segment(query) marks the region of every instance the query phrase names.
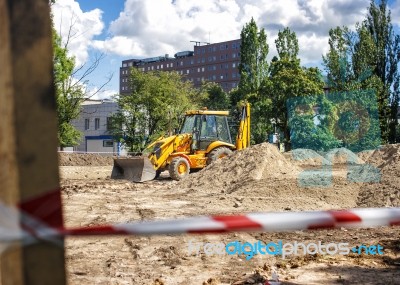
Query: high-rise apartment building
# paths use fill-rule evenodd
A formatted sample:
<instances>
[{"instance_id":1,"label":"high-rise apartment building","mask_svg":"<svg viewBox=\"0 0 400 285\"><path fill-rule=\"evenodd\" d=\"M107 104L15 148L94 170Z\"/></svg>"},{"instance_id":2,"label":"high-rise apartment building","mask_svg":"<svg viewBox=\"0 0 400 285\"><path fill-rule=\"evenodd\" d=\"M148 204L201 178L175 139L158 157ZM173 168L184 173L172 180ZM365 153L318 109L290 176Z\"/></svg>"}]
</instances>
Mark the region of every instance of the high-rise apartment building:
<instances>
[{"instance_id":1,"label":"high-rise apartment building","mask_svg":"<svg viewBox=\"0 0 400 285\"><path fill-rule=\"evenodd\" d=\"M181 74L185 80L192 81L195 87L200 87L203 80L219 83L225 91L229 91L233 88L237 87L240 77L238 67L240 60L240 51L241 39L204 45L197 41L193 51L184 51L176 53L173 58L167 55L143 59L131 59L122 61L122 67L120 67L120 94L130 94L129 77L129 69L133 67L137 68L145 72L150 71L175 71Z\"/></svg>"}]
</instances>

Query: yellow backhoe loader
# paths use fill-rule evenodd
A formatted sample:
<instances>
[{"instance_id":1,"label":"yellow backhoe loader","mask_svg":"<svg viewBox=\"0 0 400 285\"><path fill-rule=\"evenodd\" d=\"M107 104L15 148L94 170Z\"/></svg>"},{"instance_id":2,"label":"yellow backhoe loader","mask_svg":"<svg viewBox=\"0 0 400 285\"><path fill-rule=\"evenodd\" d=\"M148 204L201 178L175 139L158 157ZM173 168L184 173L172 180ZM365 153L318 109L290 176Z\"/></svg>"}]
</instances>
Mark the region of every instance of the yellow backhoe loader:
<instances>
[{"instance_id":1,"label":"yellow backhoe loader","mask_svg":"<svg viewBox=\"0 0 400 285\"><path fill-rule=\"evenodd\" d=\"M250 145L250 105L247 103L242 106L241 117L235 146L232 141L227 118L230 112L226 111L196 110L192 110L185 113L185 118L181 129L178 134L164 138L162 137L152 143L146 148L151 153L146 157L135 157L114 159L114 166L112 172L111 178L116 179L122 178L136 182L142 182L152 180L158 176L163 170L169 170L170 177L175 180L179 180L188 175L191 170L202 169L215 160L226 156L236 150L240 150Z\"/></svg>"}]
</instances>

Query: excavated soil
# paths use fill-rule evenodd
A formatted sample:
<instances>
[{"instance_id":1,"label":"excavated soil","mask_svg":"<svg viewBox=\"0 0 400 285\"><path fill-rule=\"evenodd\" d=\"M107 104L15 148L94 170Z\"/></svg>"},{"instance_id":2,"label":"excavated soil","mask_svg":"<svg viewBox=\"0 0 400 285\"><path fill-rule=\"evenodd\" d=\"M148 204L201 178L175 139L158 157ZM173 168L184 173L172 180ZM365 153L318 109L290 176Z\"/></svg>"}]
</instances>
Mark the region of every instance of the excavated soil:
<instances>
[{"instance_id":1,"label":"excavated soil","mask_svg":"<svg viewBox=\"0 0 400 285\"><path fill-rule=\"evenodd\" d=\"M400 207L400 144L395 145L387 145L373 152L369 157L367 161L369 164L373 165L379 169L381 173L381 183L373 183L366 185L361 191L357 203L359 207Z\"/></svg>"},{"instance_id":2,"label":"excavated soil","mask_svg":"<svg viewBox=\"0 0 400 285\"><path fill-rule=\"evenodd\" d=\"M295 179L301 170L300 168L292 164L283 157L276 147L267 143L254 146L250 148L235 152L229 157L215 161L214 163L202 170L187 177L179 183L179 187L195 189L204 192L215 192L217 188L220 191L226 191L229 193L239 190L243 184L250 185L262 181L274 179L285 176L289 179Z\"/></svg>"},{"instance_id":3,"label":"excavated soil","mask_svg":"<svg viewBox=\"0 0 400 285\"><path fill-rule=\"evenodd\" d=\"M172 284L263 284L274 275L278 274L283 284L400 284L400 229L395 227L376 228L266 233L242 232L226 234L191 235L75 237L66 239L66 265L69 284ZM273 145L263 144L233 154L229 157L220 160L180 182L173 181L163 172L160 179L139 184L124 180L111 180L112 159L104 166L98 166L96 158L90 161L85 155L69 156L69 163L76 166L60 166L62 194L66 227L87 226L177 218L205 215L271 211L325 210L368 206L372 200L383 201L378 191L371 189L385 189L389 195L395 194L392 189L399 189L399 146L387 146L371 154L368 162L382 170L382 183L361 183L348 180L352 165L337 163L332 167L323 167L317 163L318 157L306 163L294 164L292 158L286 159ZM248 261L241 255L210 255L190 253L188 247L189 242L228 242L236 240L246 242L265 241L332 242L347 242L351 246L362 244L380 244L384 246L384 255L314 255L281 257L258 255ZM331 178L330 183L316 187L299 183L301 177L310 177L315 183L320 179ZM83 160L90 164L81 166Z\"/></svg>"},{"instance_id":4,"label":"excavated soil","mask_svg":"<svg viewBox=\"0 0 400 285\"><path fill-rule=\"evenodd\" d=\"M86 153L85 154L73 153L63 152L65 153L59 153L59 165L62 166L102 166L113 165L113 156L109 155L96 154Z\"/></svg>"},{"instance_id":5,"label":"excavated soil","mask_svg":"<svg viewBox=\"0 0 400 285\"><path fill-rule=\"evenodd\" d=\"M288 160L293 164L300 166L312 166L331 165L332 163L326 159L321 155L315 151L314 150L306 149L295 149L295 150L283 153L284 157Z\"/></svg>"}]
</instances>

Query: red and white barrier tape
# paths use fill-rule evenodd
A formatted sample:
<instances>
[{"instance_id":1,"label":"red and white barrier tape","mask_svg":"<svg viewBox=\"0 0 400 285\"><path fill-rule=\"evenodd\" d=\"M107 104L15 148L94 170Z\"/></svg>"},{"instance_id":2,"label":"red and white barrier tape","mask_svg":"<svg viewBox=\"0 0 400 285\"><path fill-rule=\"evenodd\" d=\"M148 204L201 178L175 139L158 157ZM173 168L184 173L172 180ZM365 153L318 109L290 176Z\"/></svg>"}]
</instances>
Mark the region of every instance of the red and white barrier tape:
<instances>
[{"instance_id":1,"label":"red and white barrier tape","mask_svg":"<svg viewBox=\"0 0 400 285\"><path fill-rule=\"evenodd\" d=\"M154 221L138 223L125 224L69 229L65 229L64 235L95 235L122 234L145 235L194 233L198 234L213 233L220 233L236 231L260 231L269 232L320 229L346 227L346 228L369 227L400 225L400 208L365 208L358 209L334 211L288 212L254 213L245 215L229 216L221 216L199 217L176 220Z\"/></svg>"},{"instance_id":2,"label":"red and white barrier tape","mask_svg":"<svg viewBox=\"0 0 400 285\"><path fill-rule=\"evenodd\" d=\"M349 228L368 227L400 225L400 208L367 208L347 210L329 211L290 212L252 213L244 215L228 216L208 216L183 219L156 221L87 227L71 228L66 229L60 226L58 219L52 220L49 214L53 212L57 214L58 210L35 212L30 209L26 212L22 207L20 212L0 203L0 241L10 241L31 238L51 240L60 236L118 235L151 235L192 233L190 234L222 233L236 231L260 231L269 232L337 228L344 227ZM22 214L22 224L18 226L19 214Z\"/></svg>"}]
</instances>

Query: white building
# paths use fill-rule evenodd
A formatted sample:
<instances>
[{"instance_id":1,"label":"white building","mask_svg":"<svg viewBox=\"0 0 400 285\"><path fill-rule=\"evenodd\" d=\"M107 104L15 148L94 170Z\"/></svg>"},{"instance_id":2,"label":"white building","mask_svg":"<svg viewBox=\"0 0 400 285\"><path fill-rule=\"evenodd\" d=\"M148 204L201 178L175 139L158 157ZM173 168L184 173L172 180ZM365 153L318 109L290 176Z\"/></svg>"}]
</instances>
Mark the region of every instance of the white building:
<instances>
[{"instance_id":1,"label":"white building","mask_svg":"<svg viewBox=\"0 0 400 285\"><path fill-rule=\"evenodd\" d=\"M80 145L74 147L73 151L110 153L117 154L125 154L124 150L120 148L118 143L113 141L113 138L109 132L109 120L112 115L118 111L118 104L110 100L87 100L81 104L82 108L80 116L78 119L72 121L72 125L82 132L83 136Z\"/></svg>"}]
</instances>

